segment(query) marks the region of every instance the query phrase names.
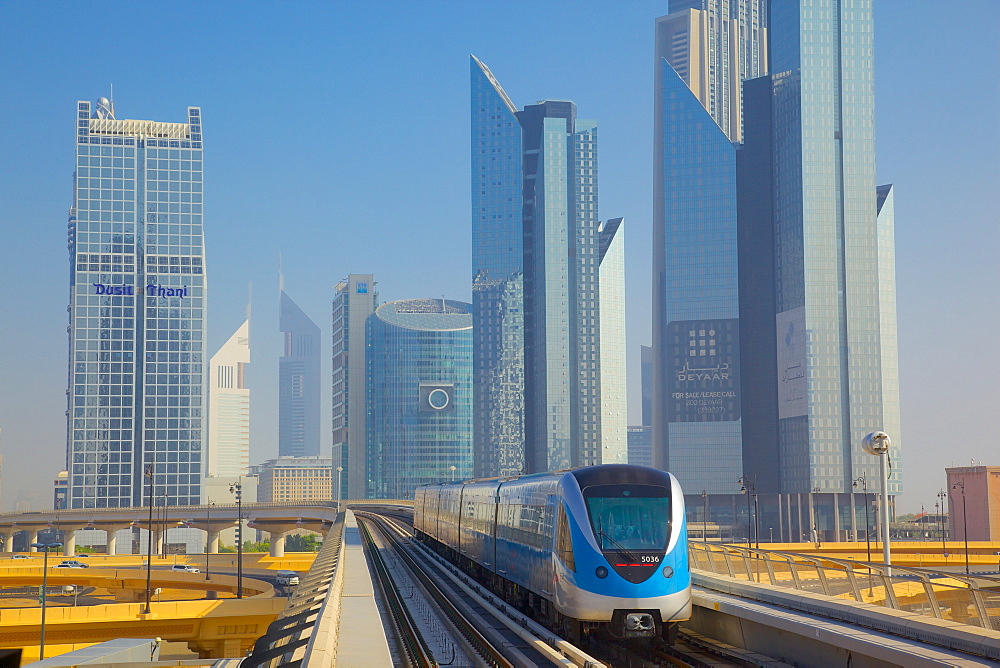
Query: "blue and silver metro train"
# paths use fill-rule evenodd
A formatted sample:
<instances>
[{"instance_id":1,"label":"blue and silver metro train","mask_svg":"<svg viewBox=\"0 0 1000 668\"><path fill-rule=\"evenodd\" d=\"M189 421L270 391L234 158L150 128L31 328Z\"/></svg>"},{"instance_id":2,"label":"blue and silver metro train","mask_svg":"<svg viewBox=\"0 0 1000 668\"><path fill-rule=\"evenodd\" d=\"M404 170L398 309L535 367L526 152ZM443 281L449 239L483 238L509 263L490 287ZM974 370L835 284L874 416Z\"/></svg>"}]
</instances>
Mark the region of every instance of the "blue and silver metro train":
<instances>
[{"instance_id":1,"label":"blue and silver metro train","mask_svg":"<svg viewBox=\"0 0 1000 668\"><path fill-rule=\"evenodd\" d=\"M435 549L525 612L576 642L585 636L606 633L617 638L661 637L672 644L678 623L691 617L691 587L683 493L676 479L670 473L632 465L601 465L551 473L427 485L416 488L414 499L414 526L418 539Z\"/></svg>"}]
</instances>

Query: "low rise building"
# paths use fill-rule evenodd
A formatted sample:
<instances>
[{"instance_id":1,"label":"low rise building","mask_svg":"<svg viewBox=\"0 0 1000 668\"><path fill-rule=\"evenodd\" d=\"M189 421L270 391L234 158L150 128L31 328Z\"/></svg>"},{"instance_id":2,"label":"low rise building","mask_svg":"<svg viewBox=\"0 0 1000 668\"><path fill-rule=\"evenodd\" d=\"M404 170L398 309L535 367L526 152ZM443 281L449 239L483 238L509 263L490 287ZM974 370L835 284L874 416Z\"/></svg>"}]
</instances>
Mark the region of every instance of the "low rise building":
<instances>
[{"instance_id":1,"label":"low rise building","mask_svg":"<svg viewBox=\"0 0 1000 668\"><path fill-rule=\"evenodd\" d=\"M987 541L1000 540L1000 466L985 466L981 465L975 466L946 468L947 478L949 533L952 540L960 540Z\"/></svg>"},{"instance_id":2,"label":"low rise building","mask_svg":"<svg viewBox=\"0 0 1000 668\"><path fill-rule=\"evenodd\" d=\"M295 457L288 456L269 460L261 464L251 466L251 475L258 478L258 502L281 502L327 500L332 499L332 467L330 458L313 456Z\"/></svg>"}]
</instances>

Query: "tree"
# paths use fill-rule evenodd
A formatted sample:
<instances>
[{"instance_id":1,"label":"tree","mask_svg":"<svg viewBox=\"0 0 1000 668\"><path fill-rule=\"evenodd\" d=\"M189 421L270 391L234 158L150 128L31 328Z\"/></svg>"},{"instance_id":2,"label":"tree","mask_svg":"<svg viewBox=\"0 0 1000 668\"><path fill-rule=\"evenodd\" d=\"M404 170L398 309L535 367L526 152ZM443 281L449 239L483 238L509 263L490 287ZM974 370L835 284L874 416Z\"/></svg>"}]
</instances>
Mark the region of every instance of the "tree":
<instances>
[{"instance_id":1,"label":"tree","mask_svg":"<svg viewBox=\"0 0 1000 668\"><path fill-rule=\"evenodd\" d=\"M286 551L293 552L317 552L321 545L315 534L303 535L290 535L286 537Z\"/></svg>"}]
</instances>

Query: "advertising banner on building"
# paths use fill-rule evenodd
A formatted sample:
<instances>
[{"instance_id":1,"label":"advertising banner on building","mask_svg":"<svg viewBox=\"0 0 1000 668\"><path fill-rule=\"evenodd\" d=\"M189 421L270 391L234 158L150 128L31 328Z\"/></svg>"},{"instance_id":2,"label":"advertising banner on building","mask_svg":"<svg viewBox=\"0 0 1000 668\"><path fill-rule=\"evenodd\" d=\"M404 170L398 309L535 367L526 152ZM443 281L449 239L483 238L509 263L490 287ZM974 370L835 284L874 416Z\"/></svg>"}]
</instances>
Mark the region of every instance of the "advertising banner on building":
<instances>
[{"instance_id":1,"label":"advertising banner on building","mask_svg":"<svg viewBox=\"0 0 1000 668\"><path fill-rule=\"evenodd\" d=\"M702 422L735 421L740 419L739 332L737 319L675 321L668 324L666 346L667 356L665 361L668 380L668 413L670 422Z\"/></svg>"},{"instance_id":2,"label":"advertising banner on building","mask_svg":"<svg viewBox=\"0 0 1000 668\"><path fill-rule=\"evenodd\" d=\"M779 419L803 416L807 414L807 375L805 306L776 314L778 406Z\"/></svg>"}]
</instances>

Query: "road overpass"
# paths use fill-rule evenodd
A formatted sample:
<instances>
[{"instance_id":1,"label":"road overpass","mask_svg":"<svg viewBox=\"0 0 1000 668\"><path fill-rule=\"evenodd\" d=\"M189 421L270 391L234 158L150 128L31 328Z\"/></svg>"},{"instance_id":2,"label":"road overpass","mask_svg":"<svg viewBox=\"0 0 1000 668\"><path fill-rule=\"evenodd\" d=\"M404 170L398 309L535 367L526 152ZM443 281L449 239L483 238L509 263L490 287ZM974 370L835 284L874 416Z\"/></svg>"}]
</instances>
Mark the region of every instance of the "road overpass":
<instances>
[{"instance_id":1,"label":"road overpass","mask_svg":"<svg viewBox=\"0 0 1000 668\"><path fill-rule=\"evenodd\" d=\"M38 542L39 533L47 529L65 531L63 555L72 556L76 551L74 531L91 528L106 531L108 536L108 554L115 554L115 532L134 527L152 530L157 552L161 551L164 525L173 528L180 524L205 531L209 553L219 553L219 532L236 525L240 512L250 527L268 533L271 547L270 556L284 557L285 537L297 529L305 529L324 534L329 530L337 514L336 503L331 501L314 502L268 503L243 503L241 508L236 504L223 504L155 507L151 526L148 507L85 509L70 509L6 513L0 514L0 532L4 552L12 552L13 538L17 532L27 532L28 544ZM343 503L358 506L389 504L412 508L412 502L403 500L350 500Z\"/></svg>"}]
</instances>

